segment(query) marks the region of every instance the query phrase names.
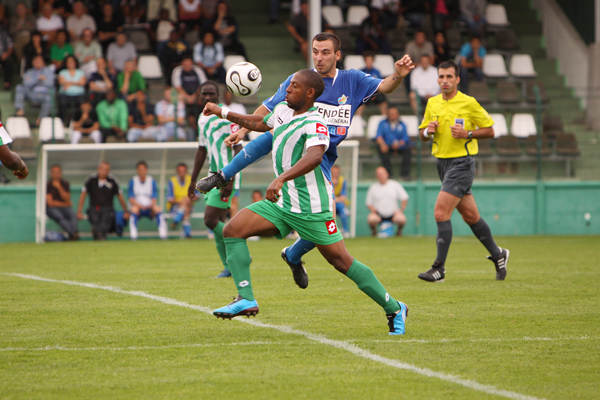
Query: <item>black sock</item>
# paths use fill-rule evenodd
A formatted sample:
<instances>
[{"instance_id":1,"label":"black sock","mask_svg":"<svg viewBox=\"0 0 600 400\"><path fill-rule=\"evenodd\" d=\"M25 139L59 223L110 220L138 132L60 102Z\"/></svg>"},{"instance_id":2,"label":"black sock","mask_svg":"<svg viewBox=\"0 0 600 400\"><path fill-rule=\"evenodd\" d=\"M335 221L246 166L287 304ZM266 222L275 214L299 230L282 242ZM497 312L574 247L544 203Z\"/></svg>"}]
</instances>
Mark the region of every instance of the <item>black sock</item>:
<instances>
[{"instance_id":1,"label":"black sock","mask_svg":"<svg viewBox=\"0 0 600 400\"><path fill-rule=\"evenodd\" d=\"M438 233L436 238L437 248L437 256L434 265L438 268L444 267L447 256L452 239L452 227L451 220L441 222L437 222L438 229Z\"/></svg>"},{"instance_id":2,"label":"black sock","mask_svg":"<svg viewBox=\"0 0 600 400\"><path fill-rule=\"evenodd\" d=\"M478 222L470 226L470 227L475 235L486 248L490 253L493 259L497 258L500 253L500 250L493 239L491 231L487 223L481 217Z\"/></svg>"}]
</instances>

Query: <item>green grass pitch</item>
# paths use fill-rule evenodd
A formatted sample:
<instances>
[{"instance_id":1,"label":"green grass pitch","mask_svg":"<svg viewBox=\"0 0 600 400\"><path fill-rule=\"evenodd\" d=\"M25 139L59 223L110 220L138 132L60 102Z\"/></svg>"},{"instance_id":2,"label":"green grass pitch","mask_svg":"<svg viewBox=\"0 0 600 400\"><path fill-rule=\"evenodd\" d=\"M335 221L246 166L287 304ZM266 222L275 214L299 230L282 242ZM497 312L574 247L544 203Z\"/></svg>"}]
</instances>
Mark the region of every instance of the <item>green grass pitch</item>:
<instances>
[{"instance_id":1,"label":"green grass pitch","mask_svg":"<svg viewBox=\"0 0 600 400\"><path fill-rule=\"evenodd\" d=\"M156 240L4 245L0 246L0 399L318 399L587 399L600 398L600 342L599 237L498 237L498 244L511 250L507 281L496 283L493 264L485 259L486 251L473 237L455 237L450 251L445 283L431 284L417 280L417 274L428 269L435 255L434 238L405 237L388 239L364 238L346 241L351 254L371 267L390 293L410 306L406 336L389 336L384 312L349 281L326 263L315 250L305 257L310 283L306 291L296 287L278 252L292 242L269 239L248 243L253 257L253 286L261 310L253 324L221 320L203 311L228 304L236 291L231 279L213 279L221 269L214 243L204 239L160 241ZM17 277L13 273L97 285L89 287ZM176 300L170 305L163 298Z\"/></svg>"}]
</instances>

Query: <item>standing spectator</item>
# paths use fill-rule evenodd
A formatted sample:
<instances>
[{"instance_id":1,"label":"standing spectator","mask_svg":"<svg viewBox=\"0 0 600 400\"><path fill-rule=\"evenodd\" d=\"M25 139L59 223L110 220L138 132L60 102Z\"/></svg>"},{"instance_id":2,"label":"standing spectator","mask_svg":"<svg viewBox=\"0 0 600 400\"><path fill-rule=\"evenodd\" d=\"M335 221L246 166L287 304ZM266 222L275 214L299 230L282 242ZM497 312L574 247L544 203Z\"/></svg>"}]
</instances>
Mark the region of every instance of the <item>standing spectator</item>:
<instances>
[{"instance_id":1,"label":"standing spectator","mask_svg":"<svg viewBox=\"0 0 600 400\"><path fill-rule=\"evenodd\" d=\"M172 86L172 78L173 70L181 64L183 59L188 53L189 50L187 44L180 39L180 33L177 31L172 31L169 40L164 47L162 53L159 55L163 68L167 86Z\"/></svg>"},{"instance_id":2,"label":"standing spectator","mask_svg":"<svg viewBox=\"0 0 600 400\"><path fill-rule=\"evenodd\" d=\"M87 28L83 30L80 41L76 42L74 49L74 53L80 65L80 68L86 73L87 77L97 70L96 60L102 56L102 50L100 45L94 38L94 32L90 29Z\"/></svg>"},{"instance_id":3,"label":"standing spectator","mask_svg":"<svg viewBox=\"0 0 600 400\"><path fill-rule=\"evenodd\" d=\"M5 28L0 28L0 65L4 70L4 89L9 91L11 85L13 66L12 54L13 54L14 47L12 39L4 29Z\"/></svg>"},{"instance_id":4,"label":"standing spectator","mask_svg":"<svg viewBox=\"0 0 600 400\"><path fill-rule=\"evenodd\" d=\"M229 4L225 1L219 1L217 8L217 14L213 23L213 27L219 38L218 40L222 45L225 51L229 53L241 55L247 60L248 60L244 45L239 40L238 25L236 19L231 15Z\"/></svg>"},{"instance_id":5,"label":"standing spectator","mask_svg":"<svg viewBox=\"0 0 600 400\"><path fill-rule=\"evenodd\" d=\"M424 53L421 58L420 63L411 73L411 91L409 96L414 115L418 115L417 110L417 94L421 101L421 111L423 111L426 104L430 97L432 97L440 93L440 89L437 80L438 78L437 69L430 64L431 57Z\"/></svg>"},{"instance_id":6,"label":"standing spectator","mask_svg":"<svg viewBox=\"0 0 600 400\"><path fill-rule=\"evenodd\" d=\"M73 104L77 105L85 98L85 91L86 79L85 74L82 70L78 68L78 64L76 58L72 55L65 57L65 68L58 75L58 81L60 86L59 91L59 106L60 104L59 115L66 124L70 119L70 115L67 115L67 110L72 107Z\"/></svg>"},{"instance_id":7,"label":"standing spectator","mask_svg":"<svg viewBox=\"0 0 600 400\"><path fill-rule=\"evenodd\" d=\"M56 35L59 30L64 29L63 21L60 16L53 14L53 9L51 3L44 3L41 7L41 15L36 22L37 30L41 32L43 40L49 45L53 44L56 38Z\"/></svg>"},{"instance_id":8,"label":"standing spectator","mask_svg":"<svg viewBox=\"0 0 600 400\"><path fill-rule=\"evenodd\" d=\"M185 104L186 112L188 123L192 128L196 129L198 116L202 110L198 104L198 90L201 84L207 80L206 74L201 68L193 64L191 57L187 56L183 58L182 65L173 70L172 81L174 87Z\"/></svg>"},{"instance_id":9,"label":"standing spectator","mask_svg":"<svg viewBox=\"0 0 600 400\"><path fill-rule=\"evenodd\" d=\"M36 30L36 21L34 16L28 12L27 6L22 2L18 2L15 8L15 12L10 19L9 32L13 40L16 59L20 63L23 56L23 50L24 48L30 40L32 32Z\"/></svg>"},{"instance_id":10,"label":"standing spectator","mask_svg":"<svg viewBox=\"0 0 600 400\"><path fill-rule=\"evenodd\" d=\"M107 234L115 230L115 212L113 202L116 195L123 209L125 219L129 219L129 214L127 211L127 205L123 197L117 178L110 173L110 164L104 161L99 165L96 173L89 176L84 184L78 205L77 215L80 220L84 219L82 211L86 197L89 195L89 207L87 211L89 221L92 227L93 240L105 240Z\"/></svg>"},{"instance_id":11,"label":"standing spectator","mask_svg":"<svg viewBox=\"0 0 600 400\"><path fill-rule=\"evenodd\" d=\"M155 117L154 112L154 107L149 102L144 91L137 91L134 95L134 101L129 104L128 128L127 137L128 142L136 142L141 138L149 138L157 140L158 129L154 124Z\"/></svg>"},{"instance_id":12,"label":"standing spectator","mask_svg":"<svg viewBox=\"0 0 600 400\"><path fill-rule=\"evenodd\" d=\"M63 63L67 56L74 54L74 50L70 43L66 40L68 40L67 32L64 30L58 30L55 43L51 46L50 51L50 59L52 63L55 67L55 70L59 70L64 67Z\"/></svg>"},{"instance_id":13,"label":"standing spectator","mask_svg":"<svg viewBox=\"0 0 600 400\"><path fill-rule=\"evenodd\" d=\"M179 22L185 24L188 29L199 29L198 23L200 19L201 15L201 0L180 0L179 3L178 10Z\"/></svg>"},{"instance_id":14,"label":"standing spectator","mask_svg":"<svg viewBox=\"0 0 600 400\"><path fill-rule=\"evenodd\" d=\"M50 56L49 49L45 42L42 39L42 34L38 31L34 31L31 35L30 42L24 47L23 52L23 56L25 59L25 68L26 70L31 68L33 59L37 56L42 56L45 63L50 63Z\"/></svg>"},{"instance_id":15,"label":"standing spectator","mask_svg":"<svg viewBox=\"0 0 600 400\"><path fill-rule=\"evenodd\" d=\"M108 91L116 87L116 76L108 71L106 61L103 57L99 57L95 62L97 71L92 73L89 78L90 99L93 105L96 105L105 98Z\"/></svg>"},{"instance_id":16,"label":"standing spectator","mask_svg":"<svg viewBox=\"0 0 600 400\"><path fill-rule=\"evenodd\" d=\"M128 193L130 208L130 236L132 240L137 240L138 234L137 225L139 218L146 217L152 220L156 218L160 238L166 241L168 233L167 226L161 207L157 203L158 191L156 183L152 176L148 175L148 168L145 161L139 161L136 166L137 175L130 180L128 187Z\"/></svg>"},{"instance_id":17,"label":"standing spectator","mask_svg":"<svg viewBox=\"0 0 600 400\"><path fill-rule=\"evenodd\" d=\"M230 111L245 115L246 114L246 110L243 104L235 102L233 102L233 95L229 90L225 90L223 94L223 102L224 104Z\"/></svg>"},{"instance_id":18,"label":"standing spectator","mask_svg":"<svg viewBox=\"0 0 600 400\"><path fill-rule=\"evenodd\" d=\"M51 178L47 183L46 196L46 212L49 217L60 225L66 232L70 240L79 240L78 229L78 221L77 216L72 208L72 204L70 196L70 186L68 182L62 178L62 173L60 165L53 165L50 172Z\"/></svg>"},{"instance_id":19,"label":"standing spectator","mask_svg":"<svg viewBox=\"0 0 600 400\"><path fill-rule=\"evenodd\" d=\"M113 6L110 2L106 2L102 8L102 14L97 21L98 37L104 54L106 54L109 45L114 42L118 32L122 32L124 22L120 14L115 15Z\"/></svg>"},{"instance_id":20,"label":"standing spectator","mask_svg":"<svg viewBox=\"0 0 600 400\"><path fill-rule=\"evenodd\" d=\"M431 0L431 13L432 17L433 27L435 31L442 31L450 27L452 21L457 19L458 13L458 0Z\"/></svg>"},{"instance_id":21,"label":"standing spectator","mask_svg":"<svg viewBox=\"0 0 600 400\"><path fill-rule=\"evenodd\" d=\"M211 30L204 33L202 41L198 43L194 46L194 54L193 59L195 63L202 67L209 79L224 83L225 81L225 71L223 67L224 55L223 45L215 41L214 33Z\"/></svg>"},{"instance_id":22,"label":"standing spectator","mask_svg":"<svg viewBox=\"0 0 600 400\"><path fill-rule=\"evenodd\" d=\"M460 0L460 14L459 19L466 24L469 29L474 33L481 33L486 21L484 16L487 3L487 0Z\"/></svg>"},{"instance_id":23,"label":"standing spectator","mask_svg":"<svg viewBox=\"0 0 600 400\"><path fill-rule=\"evenodd\" d=\"M164 47L167 43L169 41L171 32L176 31L176 26L174 21L169 19L169 14L168 10L164 8L160 10L159 18L151 21L147 25L147 32L156 50L156 55L161 55Z\"/></svg>"},{"instance_id":24,"label":"standing spectator","mask_svg":"<svg viewBox=\"0 0 600 400\"><path fill-rule=\"evenodd\" d=\"M73 14L66 19L66 26L70 36L71 41L76 42L81 38L84 29L88 29L95 33L97 29L95 21L90 15L85 12L87 11L83 1L75 1L73 4Z\"/></svg>"},{"instance_id":25,"label":"standing spectator","mask_svg":"<svg viewBox=\"0 0 600 400\"><path fill-rule=\"evenodd\" d=\"M377 227L380 223L385 222L396 224L398 227L396 235L400 236L407 219L404 214L408 201L409 197L407 193L400 183L389 179L388 173L384 167L377 167L376 172L377 182L372 184L368 190L366 198L366 204L370 211L370 213L367 218L368 223L372 231L372 235L376 237L377 231ZM386 230L382 225L382 232ZM400 206L397 205L400 201Z\"/></svg>"},{"instance_id":26,"label":"standing spectator","mask_svg":"<svg viewBox=\"0 0 600 400\"><path fill-rule=\"evenodd\" d=\"M480 37L476 35L472 35L468 43L463 44L459 52L460 58L460 89L463 93L467 94L469 73L473 73L477 81L483 81L483 76L482 67L483 63L483 59L487 53L485 48L481 45L481 41Z\"/></svg>"},{"instance_id":27,"label":"standing spectator","mask_svg":"<svg viewBox=\"0 0 600 400\"><path fill-rule=\"evenodd\" d=\"M174 105L172 101L172 87L167 87L164 91L164 98L158 102L155 106L154 114L156 115L158 123L157 128L158 128L157 139L160 142L164 142L174 137L176 133L179 140L185 140L186 138L184 129L182 128L185 124L185 107L183 102L179 101Z\"/></svg>"},{"instance_id":28,"label":"standing spectator","mask_svg":"<svg viewBox=\"0 0 600 400\"><path fill-rule=\"evenodd\" d=\"M356 42L356 53L361 54L368 50L375 52L382 52L385 54L390 54L391 50L391 46L389 41L387 38L386 29L380 18L378 10L372 7L369 11L369 16L364 19L359 29L358 38Z\"/></svg>"},{"instance_id":29,"label":"standing spectator","mask_svg":"<svg viewBox=\"0 0 600 400\"><path fill-rule=\"evenodd\" d=\"M115 42L109 45L106 55L110 71L116 74L124 70L126 62L130 60L136 60L138 55L134 44L127 40L127 35L123 32L117 32Z\"/></svg>"},{"instance_id":30,"label":"standing spectator","mask_svg":"<svg viewBox=\"0 0 600 400\"><path fill-rule=\"evenodd\" d=\"M443 31L439 31L435 33L433 45L434 45L435 56L434 65L438 65L441 63L450 59L449 48L445 35Z\"/></svg>"},{"instance_id":31,"label":"standing spectator","mask_svg":"<svg viewBox=\"0 0 600 400\"><path fill-rule=\"evenodd\" d=\"M191 183L191 176L185 163L179 163L176 167L176 174L169 179L167 186L167 207L172 216L171 228L175 229L180 222L182 223L184 234L186 238L191 238L191 229L190 216L194 203L188 196L188 189Z\"/></svg>"},{"instance_id":32,"label":"standing spectator","mask_svg":"<svg viewBox=\"0 0 600 400\"><path fill-rule=\"evenodd\" d=\"M125 63L125 69L117 75L117 88L123 98L125 98L128 103L133 102L138 91L145 91L147 87L145 80L137 69L136 62L135 60L130 60Z\"/></svg>"},{"instance_id":33,"label":"standing spectator","mask_svg":"<svg viewBox=\"0 0 600 400\"><path fill-rule=\"evenodd\" d=\"M15 108L17 116L24 116L24 103L25 99L41 104L41 108L35 126L39 126L41 118L48 116L50 111L54 85L54 73L52 69L45 66L44 59L40 54L33 58L32 67L25 72L22 83L16 86L15 95Z\"/></svg>"},{"instance_id":34,"label":"standing spectator","mask_svg":"<svg viewBox=\"0 0 600 400\"><path fill-rule=\"evenodd\" d=\"M71 144L78 144L82 136L90 137L95 143L102 143L102 135L100 131L100 127L97 115L90 101L85 98L81 103L80 108L73 116L73 131L71 135Z\"/></svg>"},{"instance_id":35,"label":"standing spectator","mask_svg":"<svg viewBox=\"0 0 600 400\"><path fill-rule=\"evenodd\" d=\"M350 237L348 221L349 213L348 209L349 201L347 195L347 183L345 179L341 174L341 168L336 165L331 167L332 184L334 193L336 216L341 219L343 229L342 236L345 238Z\"/></svg>"},{"instance_id":36,"label":"standing spectator","mask_svg":"<svg viewBox=\"0 0 600 400\"><path fill-rule=\"evenodd\" d=\"M411 156L410 145L410 141L405 124L400 119L398 109L392 106L387 113L387 119L383 120L379 123L375 140L378 146L378 151L383 165L389 176L393 176L391 158L395 154L402 155L401 175L403 179L408 179L410 175L410 162Z\"/></svg>"},{"instance_id":37,"label":"standing spectator","mask_svg":"<svg viewBox=\"0 0 600 400\"><path fill-rule=\"evenodd\" d=\"M117 98L116 90L112 89L106 93L106 99L100 102L96 107L96 111L100 125L100 129L103 139L105 143L108 136L116 136L120 141L125 141L128 127L128 110L127 103L123 100Z\"/></svg>"}]
</instances>

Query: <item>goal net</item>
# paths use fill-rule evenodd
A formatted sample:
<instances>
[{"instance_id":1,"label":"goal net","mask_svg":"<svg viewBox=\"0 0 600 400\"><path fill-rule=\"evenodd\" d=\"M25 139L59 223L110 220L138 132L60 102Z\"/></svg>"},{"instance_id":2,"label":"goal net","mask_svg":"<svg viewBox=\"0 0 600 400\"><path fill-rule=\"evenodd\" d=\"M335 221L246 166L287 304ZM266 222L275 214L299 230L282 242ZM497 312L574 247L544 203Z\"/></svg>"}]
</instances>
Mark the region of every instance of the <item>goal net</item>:
<instances>
[{"instance_id":1,"label":"goal net","mask_svg":"<svg viewBox=\"0 0 600 400\"><path fill-rule=\"evenodd\" d=\"M129 181L136 173L135 166L138 161L143 160L148 164L148 174L154 177L158 187L158 204L163 210L167 210L166 191L168 180L175 175L176 165L182 162L187 164L189 174L192 170L198 144L193 142L168 142L166 143L131 143L85 144L74 145L66 144L47 144L42 146L38 162L36 200L36 243L43 243L49 221L46 212L46 190L50 175L50 168L54 165L59 165L62 170L62 177L70 183L72 207L76 209L81 187L89 175L95 173L100 162L107 161L111 166L111 173L118 178L124 196L127 203L127 186ZM341 167L342 175L346 178L348 195L350 202L350 236L355 237L355 222L357 199L358 157L358 142L354 140L346 140L338 148L339 157L336 164ZM252 191L260 189L263 193L275 176L270 155L246 168L242 173L242 187L239 198L239 209L250 204ZM207 231L202 222L204 206L202 195L200 200L196 202L192 216L192 226L198 228L193 231L193 236L206 235ZM140 227L140 237L158 237L157 230L150 224ZM89 236L89 226L80 225L82 237ZM203 177L208 174L207 159L199 176ZM179 232L171 231L168 236L179 236ZM83 211L87 210L87 199ZM127 228L123 236L128 236ZM114 206L118 209L116 201Z\"/></svg>"}]
</instances>

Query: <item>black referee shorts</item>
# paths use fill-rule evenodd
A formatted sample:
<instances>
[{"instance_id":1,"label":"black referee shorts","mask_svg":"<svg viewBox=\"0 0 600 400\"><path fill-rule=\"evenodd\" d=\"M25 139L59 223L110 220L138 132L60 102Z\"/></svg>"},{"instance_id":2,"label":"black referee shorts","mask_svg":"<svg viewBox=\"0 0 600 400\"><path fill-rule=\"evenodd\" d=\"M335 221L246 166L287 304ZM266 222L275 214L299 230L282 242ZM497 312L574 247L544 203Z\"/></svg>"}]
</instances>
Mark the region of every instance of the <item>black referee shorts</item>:
<instances>
[{"instance_id":1,"label":"black referee shorts","mask_svg":"<svg viewBox=\"0 0 600 400\"><path fill-rule=\"evenodd\" d=\"M442 183L441 191L446 192L461 198L465 195L472 194L471 187L475 178L476 165L472 156L467 156L458 158L438 159L437 163L438 174Z\"/></svg>"}]
</instances>

